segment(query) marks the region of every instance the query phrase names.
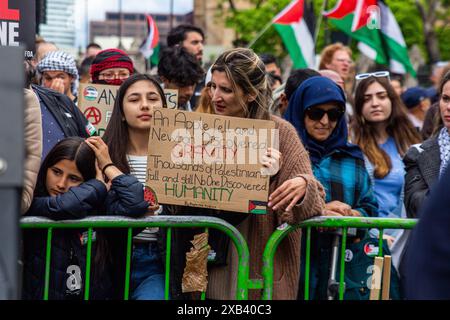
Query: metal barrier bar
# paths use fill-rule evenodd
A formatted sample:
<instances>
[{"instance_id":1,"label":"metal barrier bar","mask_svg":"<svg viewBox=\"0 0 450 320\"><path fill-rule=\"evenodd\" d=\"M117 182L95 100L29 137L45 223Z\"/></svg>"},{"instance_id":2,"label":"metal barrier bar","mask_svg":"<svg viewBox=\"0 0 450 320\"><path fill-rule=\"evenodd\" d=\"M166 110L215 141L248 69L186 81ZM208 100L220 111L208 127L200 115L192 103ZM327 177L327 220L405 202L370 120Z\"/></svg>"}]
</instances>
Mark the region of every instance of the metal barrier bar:
<instances>
[{"instance_id":1,"label":"metal barrier bar","mask_svg":"<svg viewBox=\"0 0 450 320\"><path fill-rule=\"evenodd\" d=\"M89 227L88 232L88 238L86 258L86 266L85 287L85 294L84 298L85 300L89 300L90 280L91 266L92 246L92 235L93 229Z\"/></svg>"},{"instance_id":2,"label":"metal barrier bar","mask_svg":"<svg viewBox=\"0 0 450 320\"><path fill-rule=\"evenodd\" d=\"M340 260L341 258L340 270L339 275L340 273L339 288L339 300L343 301L344 295L345 285L344 281L345 265L345 257L346 245L347 239L348 227L343 229L343 231L341 243L341 255Z\"/></svg>"},{"instance_id":3,"label":"metal barrier bar","mask_svg":"<svg viewBox=\"0 0 450 320\"><path fill-rule=\"evenodd\" d=\"M170 299L169 295L170 291L170 286L169 288L170 282L170 271L171 251L171 250L172 228L169 227L167 231L166 246L166 251L165 272L165 300L169 300Z\"/></svg>"},{"instance_id":4,"label":"metal barrier bar","mask_svg":"<svg viewBox=\"0 0 450 320\"><path fill-rule=\"evenodd\" d=\"M267 300L271 300L273 296L273 272L274 258L277 247L286 236L291 232L299 228L307 228L307 253L310 249L308 242L308 230L313 227L332 228L361 228L369 229L373 228L390 229L412 229L417 223L418 219L386 218L356 217L332 217L321 216L306 220L299 224L294 226L286 225L281 226L272 234L267 243L263 253L263 266L262 275L264 279L264 286L262 295L262 299ZM309 275L310 271L309 266L309 255L307 255L308 266L306 266L305 273L308 277L307 281L309 287ZM345 256L345 240L344 244L341 248L341 259ZM305 298L309 298L309 289L305 287ZM341 297L341 285L343 285L343 272L341 272L340 293ZM347 235L347 229L345 229L345 235ZM343 269L341 260L341 270ZM381 239L380 243L382 243L382 232Z\"/></svg>"},{"instance_id":5,"label":"metal barrier bar","mask_svg":"<svg viewBox=\"0 0 450 320\"><path fill-rule=\"evenodd\" d=\"M131 265L131 261L132 241L132 228L128 228L127 241L126 265L125 283L124 294L124 300L128 300L129 298L130 279Z\"/></svg>"},{"instance_id":6,"label":"metal barrier bar","mask_svg":"<svg viewBox=\"0 0 450 320\"><path fill-rule=\"evenodd\" d=\"M381 257L382 257L383 253L383 249L382 251L383 245L383 238L384 230L385 229L381 228L379 230L379 249L378 256Z\"/></svg>"},{"instance_id":7,"label":"metal barrier bar","mask_svg":"<svg viewBox=\"0 0 450 320\"><path fill-rule=\"evenodd\" d=\"M202 292L201 295L201 301L205 301L206 299L206 292ZM209 229L207 228L205 228L205 233L209 233Z\"/></svg>"},{"instance_id":8,"label":"metal barrier bar","mask_svg":"<svg viewBox=\"0 0 450 320\"><path fill-rule=\"evenodd\" d=\"M249 251L248 246L244 238L235 227L223 220L214 217L192 216L153 216L140 219L134 219L126 217L108 216L98 216L79 220L75 220L55 221L39 217L28 217L22 218L20 224L22 229L47 229L50 236L47 240L47 262L50 258L49 243L51 248L51 229L58 229L97 228L126 228L130 230L132 228L154 227L169 228L213 228L223 232L231 239L235 246L238 254L238 265L237 286L235 296L236 300L248 300L249 260ZM46 274L46 290L43 297L48 299L48 288L50 268L50 262L46 266L46 272L48 271L48 275Z\"/></svg>"},{"instance_id":9,"label":"metal barrier bar","mask_svg":"<svg viewBox=\"0 0 450 320\"><path fill-rule=\"evenodd\" d=\"M47 234L46 255L45 277L44 284L44 295L43 300L48 300L49 291L50 271L51 254L52 232L52 228L48 228Z\"/></svg>"},{"instance_id":10,"label":"metal barrier bar","mask_svg":"<svg viewBox=\"0 0 450 320\"><path fill-rule=\"evenodd\" d=\"M311 243L311 226L307 228L306 248L305 275L305 290L304 294L305 300L309 300L309 290L310 268L310 263Z\"/></svg>"},{"instance_id":11,"label":"metal barrier bar","mask_svg":"<svg viewBox=\"0 0 450 320\"><path fill-rule=\"evenodd\" d=\"M277 228L269 239L264 250L263 255L263 260L262 275L264 280L263 284L264 288L262 296L262 300L272 300L273 291L273 268L274 256L277 248L280 242L287 236L289 232L293 230L292 226L286 225L288 224L284 224ZM271 259L264 259L264 257L271 257Z\"/></svg>"}]
</instances>

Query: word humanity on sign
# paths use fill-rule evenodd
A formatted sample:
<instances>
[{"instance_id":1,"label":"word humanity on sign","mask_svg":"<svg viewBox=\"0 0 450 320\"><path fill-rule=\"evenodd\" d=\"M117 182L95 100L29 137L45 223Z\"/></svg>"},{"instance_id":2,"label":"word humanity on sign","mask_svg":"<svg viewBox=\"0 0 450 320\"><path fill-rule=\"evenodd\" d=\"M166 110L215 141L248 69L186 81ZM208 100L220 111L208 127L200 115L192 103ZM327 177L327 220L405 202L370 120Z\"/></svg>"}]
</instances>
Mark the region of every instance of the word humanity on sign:
<instances>
[{"instance_id":1,"label":"word humanity on sign","mask_svg":"<svg viewBox=\"0 0 450 320\"><path fill-rule=\"evenodd\" d=\"M149 151L147 169L147 185L155 191L160 203L217 209L238 212L261 214L266 212L269 184L269 171L262 169L261 160L269 147L278 149L278 133L272 121L237 118L166 109L156 109L153 114L149 140Z\"/></svg>"}]
</instances>

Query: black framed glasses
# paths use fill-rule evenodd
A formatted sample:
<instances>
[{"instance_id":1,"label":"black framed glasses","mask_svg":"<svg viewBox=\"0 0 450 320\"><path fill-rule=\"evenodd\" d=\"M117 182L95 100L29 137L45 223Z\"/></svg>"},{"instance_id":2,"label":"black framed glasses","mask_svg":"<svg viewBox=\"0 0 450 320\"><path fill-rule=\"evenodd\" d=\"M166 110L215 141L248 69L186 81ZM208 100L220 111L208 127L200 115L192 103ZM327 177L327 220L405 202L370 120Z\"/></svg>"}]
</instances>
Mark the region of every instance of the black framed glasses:
<instances>
[{"instance_id":1,"label":"black framed glasses","mask_svg":"<svg viewBox=\"0 0 450 320\"><path fill-rule=\"evenodd\" d=\"M344 110L340 108L334 108L327 110L326 110L319 108L310 108L305 111L305 113L308 117L310 119L314 121L318 121L322 119L325 114L327 114L329 121L335 122L336 121L340 119L344 113Z\"/></svg>"},{"instance_id":2,"label":"black framed glasses","mask_svg":"<svg viewBox=\"0 0 450 320\"><path fill-rule=\"evenodd\" d=\"M386 77L390 82L390 75L389 71L376 71L378 72L369 73L365 73L357 74L355 77L356 80L359 81L367 78L372 76L375 77L379 78L380 77Z\"/></svg>"}]
</instances>

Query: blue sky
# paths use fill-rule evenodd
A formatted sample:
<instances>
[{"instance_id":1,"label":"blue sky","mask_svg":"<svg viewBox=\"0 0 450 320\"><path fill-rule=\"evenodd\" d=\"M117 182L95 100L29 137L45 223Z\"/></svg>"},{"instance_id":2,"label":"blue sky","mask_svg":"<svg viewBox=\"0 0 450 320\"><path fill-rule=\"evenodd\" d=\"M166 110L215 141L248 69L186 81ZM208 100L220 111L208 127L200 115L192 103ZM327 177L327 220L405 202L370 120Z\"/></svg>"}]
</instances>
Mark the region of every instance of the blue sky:
<instances>
[{"instance_id":1,"label":"blue sky","mask_svg":"<svg viewBox=\"0 0 450 320\"><path fill-rule=\"evenodd\" d=\"M89 20L104 20L106 11L119 11L119 0L75 0L75 11L74 9L77 35L77 45L82 45L83 47L86 43L86 33L85 29L86 23L86 3L88 6L87 11ZM170 13L170 0L122 0L122 8L124 12L164 13ZM174 0L174 13L184 14L193 10L193 0Z\"/></svg>"}]
</instances>

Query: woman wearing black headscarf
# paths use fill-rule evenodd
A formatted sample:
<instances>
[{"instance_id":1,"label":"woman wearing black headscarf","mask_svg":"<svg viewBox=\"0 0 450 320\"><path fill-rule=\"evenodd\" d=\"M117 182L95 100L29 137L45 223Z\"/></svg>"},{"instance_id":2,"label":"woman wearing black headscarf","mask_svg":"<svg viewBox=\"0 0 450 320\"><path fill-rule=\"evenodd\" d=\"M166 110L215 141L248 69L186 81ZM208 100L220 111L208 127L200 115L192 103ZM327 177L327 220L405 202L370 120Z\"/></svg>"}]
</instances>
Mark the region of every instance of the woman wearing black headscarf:
<instances>
[{"instance_id":1,"label":"woman wearing black headscarf","mask_svg":"<svg viewBox=\"0 0 450 320\"><path fill-rule=\"evenodd\" d=\"M314 77L307 80L297 89L288 106L285 116L286 120L293 124L310 155L314 175L325 188L326 196L324 215L339 216L376 216L378 206L372 191L371 181L365 167L363 155L359 147L348 142L348 133L344 115L345 111L345 95L341 88L332 81L323 77ZM310 296L314 299L326 299L327 292L328 272L332 236L328 234L320 234L312 232ZM300 286L300 297L304 294ZM302 261L305 253L302 253Z\"/></svg>"}]
</instances>

